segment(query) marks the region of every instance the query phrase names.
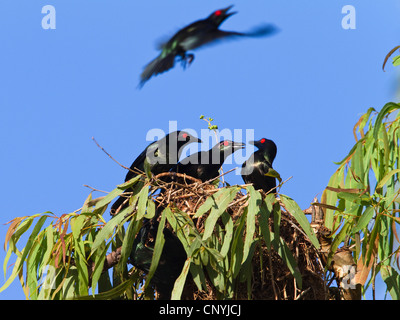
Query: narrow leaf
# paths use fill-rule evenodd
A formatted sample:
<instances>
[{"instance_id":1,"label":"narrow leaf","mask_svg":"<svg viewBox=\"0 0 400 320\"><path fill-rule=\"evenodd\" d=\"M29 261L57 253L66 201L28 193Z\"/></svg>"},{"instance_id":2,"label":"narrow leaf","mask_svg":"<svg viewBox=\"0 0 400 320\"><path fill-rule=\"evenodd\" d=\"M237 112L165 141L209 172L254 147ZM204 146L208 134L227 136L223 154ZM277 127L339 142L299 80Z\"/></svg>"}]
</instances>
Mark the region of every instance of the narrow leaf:
<instances>
[{"instance_id":1,"label":"narrow leaf","mask_svg":"<svg viewBox=\"0 0 400 320\"><path fill-rule=\"evenodd\" d=\"M318 240L307 219L304 213L295 201L289 197L281 194L280 197L286 208L294 217L308 237L311 242L314 246L315 248L319 249L320 245Z\"/></svg>"},{"instance_id":2,"label":"narrow leaf","mask_svg":"<svg viewBox=\"0 0 400 320\"><path fill-rule=\"evenodd\" d=\"M203 236L203 241L209 238L213 231L215 224L227 207L233 200L235 196L238 189L237 187L233 187L229 188L224 188L218 191L215 195L211 196L215 202L212 208L210 213L205 222L205 230Z\"/></svg>"},{"instance_id":3,"label":"narrow leaf","mask_svg":"<svg viewBox=\"0 0 400 320\"><path fill-rule=\"evenodd\" d=\"M181 297L184 286L186 282L187 275L190 269L191 260L190 256L185 262L181 273L175 282L173 290L171 296L171 300L179 300Z\"/></svg>"}]
</instances>

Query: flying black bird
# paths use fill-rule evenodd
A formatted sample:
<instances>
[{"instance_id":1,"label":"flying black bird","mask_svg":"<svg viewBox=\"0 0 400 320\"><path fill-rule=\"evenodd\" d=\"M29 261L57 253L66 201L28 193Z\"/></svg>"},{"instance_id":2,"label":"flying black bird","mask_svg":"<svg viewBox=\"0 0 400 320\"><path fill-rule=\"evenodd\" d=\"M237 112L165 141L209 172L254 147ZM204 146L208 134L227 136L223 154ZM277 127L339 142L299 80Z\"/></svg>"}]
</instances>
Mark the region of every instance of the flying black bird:
<instances>
[{"instance_id":1,"label":"flying black bird","mask_svg":"<svg viewBox=\"0 0 400 320\"><path fill-rule=\"evenodd\" d=\"M205 19L199 20L187 26L180 30L169 40L160 46L161 53L145 67L140 77L139 88L154 75L157 75L171 69L174 65L176 57L180 58L184 69L187 64L191 64L194 58L193 54L186 52L221 39L225 39L235 37L257 37L271 35L278 30L272 25L263 25L247 33L220 30L219 27L226 19L237 12L227 12L234 6L230 6L224 9L220 9L215 11Z\"/></svg>"},{"instance_id":2,"label":"flying black bird","mask_svg":"<svg viewBox=\"0 0 400 320\"><path fill-rule=\"evenodd\" d=\"M264 175L269 171L276 156L277 152L277 146L273 141L268 139L263 138L257 141L250 141L250 143L254 145L260 149L252 154L248 160L243 163L242 168L241 174L243 179L246 184L252 184L256 190L261 189L265 192L267 192L276 187L276 180L274 177L266 176Z\"/></svg>"},{"instance_id":3,"label":"flying black bird","mask_svg":"<svg viewBox=\"0 0 400 320\"><path fill-rule=\"evenodd\" d=\"M176 167L170 170L179 173L183 173L193 177L199 179L204 182L219 176L219 170L227 157L236 151L244 148L245 144L241 143L234 142L227 140L219 142L214 147L207 151L203 151L195 153L184 159L178 163Z\"/></svg>"},{"instance_id":4,"label":"flying black bird","mask_svg":"<svg viewBox=\"0 0 400 320\"><path fill-rule=\"evenodd\" d=\"M175 282L182 270L187 257L186 252L182 244L175 234L171 232L168 228L164 228L163 233L165 241L158 266L151 280L151 284L154 285L159 295L159 299L170 299L171 293ZM147 274L150 269L158 227L158 222L154 220L146 220L146 221L137 236L133 244L132 250L130 254L130 263Z\"/></svg>"},{"instance_id":5,"label":"flying black bird","mask_svg":"<svg viewBox=\"0 0 400 320\"><path fill-rule=\"evenodd\" d=\"M135 160L130 167L131 170L137 170L138 169L143 172L145 171L145 162L148 163L151 173L155 175L164 172L168 172L172 167L176 166L184 147L190 143L201 142L201 140L184 131L176 131L167 135L163 138L150 144ZM126 199L126 196L121 196L113 203L111 210L111 215L115 215L119 207L121 210L129 204L126 204L120 208L120 207ZM125 182L133 178L138 174L129 170L125 178ZM124 190L128 192L132 190Z\"/></svg>"}]
</instances>

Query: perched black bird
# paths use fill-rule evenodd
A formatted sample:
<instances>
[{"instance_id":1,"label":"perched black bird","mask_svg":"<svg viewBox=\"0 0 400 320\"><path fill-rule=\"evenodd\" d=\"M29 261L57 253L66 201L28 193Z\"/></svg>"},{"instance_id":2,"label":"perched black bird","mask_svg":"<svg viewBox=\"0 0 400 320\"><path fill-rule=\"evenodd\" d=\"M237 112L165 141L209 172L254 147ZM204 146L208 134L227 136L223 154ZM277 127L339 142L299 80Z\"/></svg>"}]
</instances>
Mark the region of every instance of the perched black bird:
<instances>
[{"instance_id":1,"label":"perched black bird","mask_svg":"<svg viewBox=\"0 0 400 320\"><path fill-rule=\"evenodd\" d=\"M171 293L175 282L182 270L187 256L184 248L182 244L175 234L171 232L168 228L164 228L163 233L165 241L158 266L151 280L151 284L154 285L159 295L159 299L170 299ZM130 256L130 263L147 274L150 269L158 227L158 222L154 220L147 220L139 232L134 242Z\"/></svg>"},{"instance_id":2,"label":"perched black bird","mask_svg":"<svg viewBox=\"0 0 400 320\"><path fill-rule=\"evenodd\" d=\"M163 172L167 172L178 163L178 161L185 146L191 143L197 142L201 142L201 140L184 131L176 131L167 135L163 138L150 144L135 160L131 165L130 169L134 170L138 169L143 172L145 171L145 162L148 163L151 173L155 175ZM115 215L118 209L126 199L126 196L121 196L113 203L111 210L111 215ZM125 178L125 182L135 177L137 174L129 170ZM119 209L121 210L129 204L126 204ZM124 191L130 191L129 189Z\"/></svg>"},{"instance_id":3,"label":"perched black bird","mask_svg":"<svg viewBox=\"0 0 400 320\"><path fill-rule=\"evenodd\" d=\"M203 151L195 153L184 159L178 163L176 167L170 170L179 173L183 173L193 177L199 179L204 182L219 176L219 170L227 157L236 151L245 147L245 144L241 143L234 142L227 140L219 142L214 147L207 151Z\"/></svg>"},{"instance_id":4,"label":"perched black bird","mask_svg":"<svg viewBox=\"0 0 400 320\"><path fill-rule=\"evenodd\" d=\"M139 87L142 87L153 75L157 75L171 69L174 65L176 57L179 57L182 62L184 68L193 61L194 55L186 52L213 42L217 40L235 37L256 37L274 34L277 30L273 25L264 25L250 32L246 33L220 30L219 27L225 20L237 12L227 12L234 6L230 6L224 9L220 9L215 11L205 19L199 20L187 26L180 30L169 40L160 46L161 53L145 67L141 75Z\"/></svg>"},{"instance_id":5,"label":"perched black bird","mask_svg":"<svg viewBox=\"0 0 400 320\"><path fill-rule=\"evenodd\" d=\"M248 160L243 163L242 168L241 174L243 179L246 184L252 184L256 190L261 189L265 192L269 191L276 186L276 180L274 177L266 176L265 175L272 166L272 164L276 156L277 152L277 146L273 141L268 139L263 138L257 141L251 141L250 143L254 145L260 149L252 154Z\"/></svg>"}]
</instances>

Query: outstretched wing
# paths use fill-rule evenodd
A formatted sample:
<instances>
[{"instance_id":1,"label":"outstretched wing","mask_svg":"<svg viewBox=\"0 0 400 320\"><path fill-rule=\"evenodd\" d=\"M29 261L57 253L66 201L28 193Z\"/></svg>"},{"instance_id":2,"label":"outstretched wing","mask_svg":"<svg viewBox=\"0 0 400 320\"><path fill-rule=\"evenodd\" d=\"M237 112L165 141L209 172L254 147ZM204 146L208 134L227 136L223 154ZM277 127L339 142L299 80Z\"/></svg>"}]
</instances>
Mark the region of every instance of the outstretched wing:
<instances>
[{"instance_id":1,"label":"outstretched wing","mask_svg":"<svg viewBox=\"0 0 400 320\"><path fill-rule=\"evenodd\" d=\"M139 86L140 88L153 76L157 75L166 71L170 69L174 66L175 56L174 54L170 53L163 57L162 54L153 60L148 64L146 66L140 76L140 81Z\"/></svg>"}]
</instances>

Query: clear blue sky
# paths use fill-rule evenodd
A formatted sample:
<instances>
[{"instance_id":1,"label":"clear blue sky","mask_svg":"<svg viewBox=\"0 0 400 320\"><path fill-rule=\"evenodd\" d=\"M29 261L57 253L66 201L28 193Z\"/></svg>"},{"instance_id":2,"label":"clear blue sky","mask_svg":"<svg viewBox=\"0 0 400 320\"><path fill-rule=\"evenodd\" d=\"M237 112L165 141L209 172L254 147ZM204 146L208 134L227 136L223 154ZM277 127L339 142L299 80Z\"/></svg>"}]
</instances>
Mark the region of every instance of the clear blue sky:
<instances>
[{"instance_id":1,"label":"clear blue sky","mask_svg":"<svg viewBox=\"0 0 400 320\"><path fill-rule=\"evenodd\" d=\"M224 0L114 1L5 0L0 3L0 153L1 200L0 237L2 246L7 226L3 224L16 217L49 211L59 215L78 209L90 191L84 184L103 190L110 190L123 181L126 172L103 153L91 140L92 136L121 163L128 166L147 145L146 134L152 128L168 129L168 121L177 121L180 129L191 128L199 132L207 126L198 117L202 114L213 117L220 129L254 129L255 138L266 137L276 141L278 153L274 166L284 179L294 176L280 191L295 199L302 208L307 208L315 195L320 195L337 166L332 163L342 159L354 143L352 129L359 116L371 106L378 110L387 102L395 99L397 72L390 64L384 73L380 68L386 53L400 42L399 1L298 1L258 0L233 2ZM193 64L184 72L179 64L172 70L149 81L141 91L136 89L143 66L157 55L155 44L188 24L230 4L239 12L223 24L223 29L245 31L261 23L274 23L281 31L273 37L229 42L198 50ZM49 4L56 8L56 30L42 29L42 7ZM342 7L349 4L356 8L356 30L342 29ZM17 279L6 291L0 294L0 299L25 299ZM231 184L242 183L241 177L230 174L226 178ZM5 252L0 249L0 262L4 260ZM236 165L226 165L225 171ZM5 282L1 275L0 286ZM379 291L376 297L384 298Z\"/></svg>"}]
</instances>

